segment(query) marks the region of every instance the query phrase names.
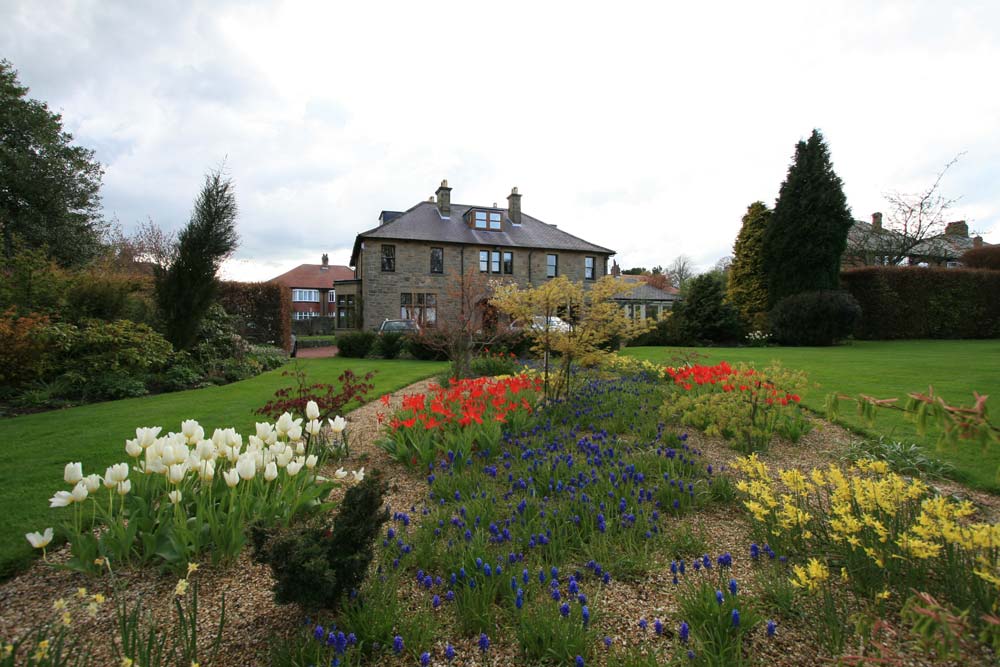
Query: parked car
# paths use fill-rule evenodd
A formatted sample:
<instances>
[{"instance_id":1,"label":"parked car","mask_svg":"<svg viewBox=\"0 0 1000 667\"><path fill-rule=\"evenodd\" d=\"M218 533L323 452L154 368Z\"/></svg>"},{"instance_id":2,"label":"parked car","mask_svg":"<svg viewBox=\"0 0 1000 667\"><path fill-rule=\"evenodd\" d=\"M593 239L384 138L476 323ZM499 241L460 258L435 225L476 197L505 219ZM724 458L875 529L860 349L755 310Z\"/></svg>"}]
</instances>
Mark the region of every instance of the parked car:
<instances>
[{"instance_id":1,"label":"parked car","mask_svg":"<svg viewBox=\"0 0 1000 667\"><path fill-rule=\"evenodd\" d=\"M548 330L558 332L571 332L572 326L557 316L550 316L548 319ZM536 331L544 331L546 328L546 320L545 316L533 316L527 326ZM516 330L522 330L527 327L525 321L519 319L511 323L511 329Z\"/></svg>"},{"instance_id":2,"label":"parked car","mask_svg":"<svg viewBox=\"0 0 1000 667\"><path fill-rule=\"evenodd\" d=\"M385 319L379 327L377 331L379 335L386 333L419 334L421 330L417 322L413 320L399 319Z\"/></svg>"}]
</instances>

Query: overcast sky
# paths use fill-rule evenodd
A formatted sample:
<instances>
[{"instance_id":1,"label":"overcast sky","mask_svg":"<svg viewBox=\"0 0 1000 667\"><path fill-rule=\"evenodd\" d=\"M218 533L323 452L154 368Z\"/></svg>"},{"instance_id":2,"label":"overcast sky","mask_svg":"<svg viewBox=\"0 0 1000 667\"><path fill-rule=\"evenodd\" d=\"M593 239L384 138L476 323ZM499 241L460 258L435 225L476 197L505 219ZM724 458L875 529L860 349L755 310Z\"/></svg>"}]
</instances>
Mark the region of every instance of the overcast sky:
<instances>
[{"instance_id":1,"label":"overcast sky","mask_svg":"<svg viewBox=\"0 0 1000 667\"><path fill-rule=\"evenodd\" d=\"M955 155L965 153L941 183L944 195L960 198L948 218L965 220L989 242L1000 244L1000 2L735 2L731 3L529 2L148 2L3 0L0 4L0 56L11 61L31 95L63 113L66 128L105 165L103 207L128 231L147 218L170 230L184 225L207 170L224 162L237 187L242 245L226 272L237 279L264 280L329 252L332 263L347 264L355 235L376 225L380 209L403 210L432 195L441 179L448 178L455 203L504 205L511 186L519 186L524 212L613 250L622 267L666 265L682 253L704 270L729 253L747 205L759 199L773 205L797 141L817 126L824 134L856 219L886 208L883 193L924 189Z\"/></svg>"}]
</instances>

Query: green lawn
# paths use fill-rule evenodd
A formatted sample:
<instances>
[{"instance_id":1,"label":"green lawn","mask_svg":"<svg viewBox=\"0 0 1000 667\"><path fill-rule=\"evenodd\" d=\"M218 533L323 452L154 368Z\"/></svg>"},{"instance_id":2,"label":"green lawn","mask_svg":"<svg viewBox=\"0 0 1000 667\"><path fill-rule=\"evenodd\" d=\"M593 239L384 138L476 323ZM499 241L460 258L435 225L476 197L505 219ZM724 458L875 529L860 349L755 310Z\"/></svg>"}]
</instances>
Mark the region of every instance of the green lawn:
<instances>
[{"instance_id":1,"label":"green lawn","mask_svg":"<svg viewBox=\"0 0 1000 667\"><path fill-rule=\"evenodd\" d=\"M162 426L165 432L179 430L181 420L197 419L209 434L217 427L235 426L244 437L254 433L254 423L263 419L251 411L264 404L278 387L292 385L291 378L281 377L282 369L292 369L295 364L288 364L282 368L245 381L228 385L89 405L63 410L0 420L0 468L6 470L4 484L0 488L0 579L14 572L32 557L32 550L23 534L53 525L55 510L48 509L48 500L55 491L66 488L62 480L64 463L82 460L85 474L97 472L102 474L107 466L126 459L123 443L141 426ZM443 371L448 364L441 362L342 359L336 358L305 359L295 362L306 370L311 381L336 383L336 377L349 368L360 375L370 370L376 371L371 399Z\"/></svg>"},{"instance_id":2,"label":"green lawn","mask_svg":"<svg viewBox=\"0 0 1000 667\"><path fill-rule=\"evenodd\" d=\"M973 390L993 397L987 405L996 405L1000 398L1000 340L859 342L848 345L825 348L680 348L685 352L697 352L708 356L698 363L734 362L743 361L765 364L778 359L784 366L808 372L810 382L818 384L803 394L803 405L823 413L827 394L834 392L852 395L863 393L879 398L898 397L905 400L907 393L927 390L928 384L949 402L970 404ZM1000 447L984 453L978 446L971 445L954 451L937 452L938 457L955 465L959 479L973 486L1000 493L1000 487L996 475L1000 461ZM900 414L883 411L872 430L856 415L852 403L843 403L841 420L850 427L885 435L895 440L919 443L934 452L935 437L920 437L915 427ZM678 348L638 347L625 350L627 355L656 362L666 362L677 353Z\"/></svg>"}]
</instances>

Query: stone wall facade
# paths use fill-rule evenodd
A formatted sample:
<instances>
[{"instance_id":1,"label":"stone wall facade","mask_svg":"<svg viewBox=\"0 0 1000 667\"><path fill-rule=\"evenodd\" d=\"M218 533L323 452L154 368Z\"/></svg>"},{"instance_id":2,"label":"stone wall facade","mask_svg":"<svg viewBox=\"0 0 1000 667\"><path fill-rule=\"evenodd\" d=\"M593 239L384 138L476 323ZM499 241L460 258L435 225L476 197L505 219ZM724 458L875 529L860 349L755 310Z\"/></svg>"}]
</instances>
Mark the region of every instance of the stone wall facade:
<instances>
[{"instance_id":1,"label":"stone wall facade","mask_svg":"<svg viewBox=\"0 0 1000 667\"><path fill-rule=\"evenodd\" d=\"M478 273L480 268L480 251L501 252L500 273L485 272L491 278L513 280L523 287L541 284L547 279L547 255L554 254L558 259L558 273L575 282L585 281L585 262L587 257L594 258L594 278L598 279L608 273L609 255L573 251L432 243L396 240L366 239L358 258L357 274L361 280L360 288L363 314L361 328L370 330L379 326L383 320L400 318L402 294L435 295L437 320L456 316L459 305L456 294L463 272L472 269ZM382 271L382 246L393 246L395 262L394 271ZM443 256L442 273L432 273L431 248L441 248ZM503 252L512 252L512 273L503 274ZM491 261L487 269L494 268ZM418 296L412 298L414 305Z\"/></svg>"}]
</instances>

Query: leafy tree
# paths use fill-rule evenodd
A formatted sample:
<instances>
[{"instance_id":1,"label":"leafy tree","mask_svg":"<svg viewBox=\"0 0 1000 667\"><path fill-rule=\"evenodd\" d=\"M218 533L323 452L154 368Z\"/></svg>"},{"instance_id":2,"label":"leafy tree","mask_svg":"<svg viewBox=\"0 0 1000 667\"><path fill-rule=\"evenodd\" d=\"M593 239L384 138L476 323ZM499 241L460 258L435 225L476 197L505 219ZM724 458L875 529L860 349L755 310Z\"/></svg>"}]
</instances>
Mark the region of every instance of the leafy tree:
<instances>
[{"instance_id":1,"label":"leafy tree","mask_svg":"<svg viewBox=\"0 0 1000 667\"><path fill-rule=\"evenodd\" d=\"M634 267L629 269L623 270L621 271L622 275L644 275L648 270L644 267Z\"/></svg>"},{"instance_id":2,"label":"leafy tree","mask_svg":"<svg viewBox=\"0 0 1000 667\"><path fill-rule=\"evenodd\" d=\"M768 310L768 297L765 264L762 256L764 235L772 214L764 202L758 201L751 204L742 219L741 229L734 244L734 255L729 271L728 298L737 309L745 322L752 323Z\"/></svg>"},{"instance_id":3,"label":"leafy tree","mask_svg":"<svg viewBox=\"0 0 1000 667\"><path fill-rule=\"evenodd\" d=\"M684 300L679 302L674 306L671 318L678 334L683 340L701 342L725 342L737 340L742 332L736 309L725 301L725 276L722 272L714 271L691 278L687 286L687 294Z\"/></svg>"},{"instance_id":4,"label":"leafy tree","mask_svg":"<svg viewBox=\"0 0 1000 667\"><path fill-rule=\"evenodd\" d=\"M190 223L179 233L173 261L169 265L158 267L156 273L156 297L164 324L166 338L178 349L188 349L194 344L201 319L215 298L218 285L216 275L221 264L238 246L238 237L235 226L237 207L232 181L219 170L208 173L201 192L196 200Z\"/></svg>"},{"instance_id":5,"label":"leafy tree","mask_svg":"<svg viewBox=\"0 0 1000 667\"><path fill-rule=\"evenodd\" d=\"M780 190L770 223L765 231L763 247L770 307L786 296L805 291L838 289L841 256L845 250L848 232L853 222L840 179L833 170L828 149L819 130L814 129L808 140L798 142L793 160Z\"/></svg>"},{"instance_id":6,"label":"leafy tree","mask_svg":"<svg viewBox=\"0 0 1000 667\"><path fill-rule=\"evenodd\" d=\"M8 61L0 59L0 231L2 235L4 256L9 259L15 254L15 238L19 238L28 249L44 249L60 266L69 267L84 265L100 250L105 225L100 214L100 190L103 168L94 158L94 151L72 144L73 136L63 130L61 115L51 112L45 103L27 98L28 88L19 84L16 71Z\"/></svg>"}]
</instances>

